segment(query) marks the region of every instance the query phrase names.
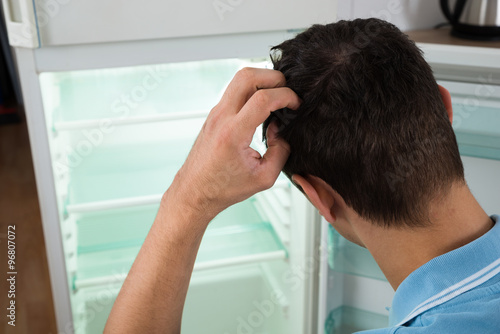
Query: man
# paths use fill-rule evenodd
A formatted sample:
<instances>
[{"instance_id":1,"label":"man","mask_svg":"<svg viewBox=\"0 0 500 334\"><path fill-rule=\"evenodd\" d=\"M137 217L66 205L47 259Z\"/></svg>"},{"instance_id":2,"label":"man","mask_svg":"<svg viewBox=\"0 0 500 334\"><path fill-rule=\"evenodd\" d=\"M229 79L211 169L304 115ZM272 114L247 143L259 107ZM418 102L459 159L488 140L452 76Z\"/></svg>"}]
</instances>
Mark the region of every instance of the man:
<instances>
[{"instance_id":1,"label":"man","mask_svg":"<svg viewBox=\"0 0 500 334\"><path fill-rule=\"evenodd\" d=\"M212 110L184 165L165 194L157 217L116 301L106 327L108 333L162 332L179 334L183 305L197 250L209 221L225 208L271 186L282 169L304 193L327 221L345 237L369 250L396 291L391 311L390 328L375 330L369 333L496 333L500 331L500 226L497 215L490 218L481 208L467 187L454 133L451 127L452 111L449 92L437 85L428 66L417 47L393 25L375 19L340 22L324 26L316 26L275 48L274 62L275 70L244 69L235 76L218 105ZM263 157L249 147L254 129L276 110L264 124L269 149Z\"/></svg>"}]
</instances>

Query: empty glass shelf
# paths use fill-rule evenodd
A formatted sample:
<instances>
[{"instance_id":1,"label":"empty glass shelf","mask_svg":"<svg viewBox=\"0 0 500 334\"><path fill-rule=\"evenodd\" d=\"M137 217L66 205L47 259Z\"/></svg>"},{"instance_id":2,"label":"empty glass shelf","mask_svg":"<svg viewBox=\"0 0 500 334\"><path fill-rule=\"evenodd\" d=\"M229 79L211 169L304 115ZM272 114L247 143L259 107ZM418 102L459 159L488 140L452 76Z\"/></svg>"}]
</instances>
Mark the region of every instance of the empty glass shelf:
<instances>
[{"instance_id":1,"label":"empty glass shelf","mask_svg":"<svg viewBox=\"0 0 500 334\"><path fill-rule=\"evenodd\" d=\"M331 269L339 272L387 281L386 278L376 262L367 249L359 246L345 239L329 224L328 256L329 265Z\"/></svg>"},{"instance_id":2,"label":"empty glass shelf","mask_svg":"<svg viewBox=\"0 0 500 334\"><path fill-rule=\"evenodd\" d=\"M179 168L183 165L204 119L171 122L162 124L144 124L134 127L121 127L104 139L102 144L94 147L89 153L83 156L77 152L78 140L71 146L77 148L69 150L68 161L72 163L68 169L69 173L69 185L67 202L70 207L81 204L137 197L163 194L170 184ZM58 143L54 143L53 152L58 150Z\"/></svg>"},{"instance_id":3,"label":"empty glass shelf","mask_svg":"<svg viewBox=\"0 0 500 334\"><path fill-rule=\"evenodd\" d=\"M345 306L343 306L331 311L325 323L325 334L350 334L358 331L383 328L388 326L388 317L383 315Z\"/></svg>"},{"instance_id":4,"label":"empty glass shelf","mask_svg":"<svg viewBox=\"0 0 500 334\"><path fill-rule=\"evenodd\" d=\"M467 109L461 103L454 106L454 120L453 124L459 146L460 152L462 155L494 159L500 160L500 103L498 108L482 106L475 106Z\"/></svg>"},{"instance_id":5,"label":"empty glass shelf","mask_svg":"<svg viewBox=\"0 0 500 334\"><path fill-rule=\"evenodd\" d=\"M140 124L135 126L116 127L113 132L105 135L100 144L92 146L90 150L84 154L78 150L82 143L89 143L81 131L75 130L66 132L61 140L51 142L51 149L58 160L54 164L54 172L56 181L67 179L68 184L58 188L58 196L63 199L66 207L61 210L70 214L148 204L157 204L187 157L205 119L197 119L179 120L172 122ZM258 149L259 142L257 135L252 142L251 147ZM64 169L59 166L69 166Z\"/></svg>"},{"instance_id":6,"label":"empty glass shelf","mask_svg":"<svg viewBox=\"0 0 500 334\"><path fill-rule=\"evenodd\" d=\"M472 82L439 80L438 83L449 90L452 98L453 114L453 128L455 132L459 146L460 152L463 155L500 160L500 97L499 92L500 86L494 83L490 75L483 77L478 75ZM480 82L474 83L478 78Z\"/></svg>"},{"instance_id":7,"label":"empty glass shelf","mask_svg":"<svg viewBox=\"0 0 500 334\"><path fill-rule=\"evenodd\" d=\"M239 332L246 333L255 328L248 323L253 323L255 311L262 309L264 318L261 325L252 332L256 334L281 333L287 320L280 305L275 303L270 303L270 297L274 292L268 283L269 279L259 265L254 264L227 268L222 268L211 272L193 273L188 291L182 319L182 333L190 334L201 333L232 333ZM73 310L74 318L75 334L89 334L102 333L113 304L118 294L121 284L99 287L91 287L79 290L73 296L75 308Z\"/></svg>"},{"instance_id":8,"label":"empty glass shelf","mask_svg":"<svg viewBox=\"0 0 500 334\"><path fill-rule=\"evenodd\" d=\"M77 263L77 270L73 288L77 289L83 287L111 283L124 278L123 274L128 272L148 232L156 213L157 207L151 206L144 208L138 208L121 211L105 211L101 213L83 214L77 221L78 254ZM211 222L202 242L195 266L195 270L200 270L247 262L256 262L277 259L285 259L287 255L286 251L270 224L259 215L254 206L252 198L227 209L219 215Z\"/></svg>"},{"instance_id":9,"label":"empty glass shelf","mask_svg":"<svg viewBox=\"0 0 500 334\"><path fill-rule=\"evenodd\" d=\"M127 117L162 114L174 112L208 111L216 105L225 87L239 68L246 66L251 62L237 59L225 59L169 64L79 71L44 73L40 74L40 79L44 109L51 115L53 127L69 122L97 119L117 119Z\"/></svg>"},{"instance_id":10,"label":"empty glass shelf","mask_svg":"<svg viewBox=\"0 0 500 334\"><path fill-rule=\"evenodd\" d=\"M81 254L141 246L156 216L159 205L144 206L125 208L118 210L108 210L96 212L91 212L79 215L76 219L77 231L77 253Z\"/></svg>"}]
</instances>

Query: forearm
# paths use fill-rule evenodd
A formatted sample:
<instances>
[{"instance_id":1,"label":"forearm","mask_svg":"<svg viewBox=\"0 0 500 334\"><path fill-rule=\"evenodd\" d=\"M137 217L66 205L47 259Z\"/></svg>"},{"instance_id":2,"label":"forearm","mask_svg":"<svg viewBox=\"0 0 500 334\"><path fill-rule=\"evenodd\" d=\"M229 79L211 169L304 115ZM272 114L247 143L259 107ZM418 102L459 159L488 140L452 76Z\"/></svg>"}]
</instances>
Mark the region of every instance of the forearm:
<instances>
[{"instance_id":1,"label":"forearm","mask_svg":"<svg viewBox=\"0 0 500 334\"><path fill-rule=\"evenodd\" d=\"M105 333L179 333L184 303L197 252L204 232L208 223L212 217L201 214L198 210L191 210L178 200L170 189L163 197L159 212L145 241L126 279L107 322Z\"/></svg>"}]
</instances>

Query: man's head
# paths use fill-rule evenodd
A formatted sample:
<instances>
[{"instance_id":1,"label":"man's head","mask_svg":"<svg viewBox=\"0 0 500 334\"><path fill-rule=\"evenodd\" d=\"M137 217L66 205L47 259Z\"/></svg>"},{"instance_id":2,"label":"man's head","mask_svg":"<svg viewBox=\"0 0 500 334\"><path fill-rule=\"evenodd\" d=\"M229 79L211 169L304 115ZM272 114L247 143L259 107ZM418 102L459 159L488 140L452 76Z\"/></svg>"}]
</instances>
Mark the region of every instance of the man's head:
<instances>
[{"instance_id":1,"label":"man's head","mask_svg":"<svg viewBox=\"0 0 500 334\"><path fill-rule=\"evenodd\" d=\"M324 26L316 25L292 39L273 48L272 58L275 69L284 73L289 87L296 92L303 101L298 111L282 110L275 112L264 124L264 134L271 121L276 120L280 129L279 135L290 144L291 154L283 170L289 177L295 175L324 181L351 208L361 217L381 226L425 226L429 221L428 212L430 202L446 193L454 182L464 182L463 169L455 137L439 90L431 70L416 45L392 24L376 19L342 21Z\"/></svg>"}]
</instances>

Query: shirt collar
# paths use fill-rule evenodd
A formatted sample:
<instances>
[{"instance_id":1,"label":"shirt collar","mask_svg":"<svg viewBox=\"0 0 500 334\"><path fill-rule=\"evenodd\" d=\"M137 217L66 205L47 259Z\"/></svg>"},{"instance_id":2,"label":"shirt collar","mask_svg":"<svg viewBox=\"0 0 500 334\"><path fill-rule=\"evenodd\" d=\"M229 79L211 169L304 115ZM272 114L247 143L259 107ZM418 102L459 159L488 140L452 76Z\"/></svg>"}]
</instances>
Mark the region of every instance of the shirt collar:
<instances>
[{"instance_id":1,"label":"shirt collar","mask_svg":"<svg viewBox=\"0 0 500 334\"><path fill-rule=\"evenodd\" d=\"M401 326L426 311L451 299L483 283L500 272L500 229L499 216L491 216L495 223L492 229L482 236L468 244L433 259L411 273L400 285L395 294L389 317L390 326Z\"/></svg>"}]
</instances>

